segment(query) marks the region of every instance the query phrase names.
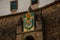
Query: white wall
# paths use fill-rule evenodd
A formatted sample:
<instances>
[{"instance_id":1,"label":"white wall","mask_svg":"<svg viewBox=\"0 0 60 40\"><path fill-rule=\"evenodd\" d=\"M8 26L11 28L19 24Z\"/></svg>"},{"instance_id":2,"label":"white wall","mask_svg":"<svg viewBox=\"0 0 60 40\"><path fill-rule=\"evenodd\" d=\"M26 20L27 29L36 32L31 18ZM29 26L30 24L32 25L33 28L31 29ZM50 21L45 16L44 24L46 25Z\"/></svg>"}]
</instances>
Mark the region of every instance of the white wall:
<instances>
[{"instance_id":1,"label":"white wall","mask_svg":"<svg viewBox=\"0 0 60 40\"><path fill-rule=\"evenodd\" d=\"M0 0L0 16L5 15L11 14L10 13L10 3L9 2L11 1L7 0Z\"/></svg>"},{"instance_id":2,"label":"white wall","mask_svg":"<svg viewBox=\"0 0 60 40\"><path fill-rule=\"evenodd\" d=\"M55 1L56 0L39 0L39 5L40 3L39 7L42 7L46 5Z\"/></svg>"},{"instance_id":3,"label":"white wall","mask_svg":"<svg viewBox=\"0 0 60 40\"><path fill-rule=\"evenodd\" d=\"M0 0L0 16L7 15L11 14L10 9L10 0ZM18 0L18 11L16 12L20 12L27 11L29 6L30 6L31 1L29 0ZM39 7L42 7L52 2L54 2L54 0L39 0Z\"/></svg>"},{"instance_id":4,"label":"white wall","mask_svg":"<svg viewBox=\"0 0 60 40\"><path fill-rule=\"evenodd\" d=\"M30 5L30 0L18 0L18 12L20 12L28 10L28 8Z\"/></svg>"}]
</instances>

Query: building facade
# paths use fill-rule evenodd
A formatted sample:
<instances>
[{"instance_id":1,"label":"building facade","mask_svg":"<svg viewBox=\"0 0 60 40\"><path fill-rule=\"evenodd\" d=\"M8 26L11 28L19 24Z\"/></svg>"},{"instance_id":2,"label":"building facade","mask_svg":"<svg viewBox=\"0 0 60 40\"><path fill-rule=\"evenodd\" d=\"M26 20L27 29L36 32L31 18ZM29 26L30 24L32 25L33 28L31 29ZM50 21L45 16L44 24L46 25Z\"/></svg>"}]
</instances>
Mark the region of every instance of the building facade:
<instances>
[{"instance_id":1,"label":"building facade","mask_svg":"<svg viewBox=\"0 0 60 40\"><path fill-rule=\"evenodd\" d=\"M14 14L11 15L3 16L0 17L0 40L60 40L60 2L54 2L42 8L37 9L33 11L35 14L35 27L34 25L35 29L34 30L25 32L22 30L24 28L22 20L23 20L23 16L28 12L24 12L17 14L12 15ZM16 29L19 28L19 30ZM23 27L23 28L22 29L22 27ZM17 31L18 31L18 32L17 33Z\"/></svg>"}]
</instances>

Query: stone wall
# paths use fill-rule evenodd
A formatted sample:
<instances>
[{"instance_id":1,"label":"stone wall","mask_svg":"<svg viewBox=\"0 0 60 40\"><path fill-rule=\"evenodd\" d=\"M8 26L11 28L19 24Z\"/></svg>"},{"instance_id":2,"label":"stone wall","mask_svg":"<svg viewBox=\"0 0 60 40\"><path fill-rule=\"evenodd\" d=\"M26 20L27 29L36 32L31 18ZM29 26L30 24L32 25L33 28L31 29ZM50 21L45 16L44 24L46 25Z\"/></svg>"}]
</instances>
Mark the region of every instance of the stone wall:
<instances>
[{"instance_id":1,"label":"stone wall","mask_svg":"<svg viewBox=\"0 0 60 40\"><path fill-rule=\"evenodd\" d=\"M15 40L16 38L16 30L19 19L21 15L14 15L16 16L11 15L13 16L8 16L0 17L0 40Z\"/></svg>"},{"instance_id":2,"label":"stone wall","mask_svg":"<svg viewBox=\"0 0 60 40\"><path fill-rule=\"evenodd\" d=\"M50 6L46 8L42 9L42 14L44 21L44 26L42 27L46 28L44 30L46 40L60 40L60 3L56 3L56 4Z\"/></svg>"},{"instance_id":3,"label":"stone wall","mask_svg":"<svg viewBox=\"0 0 60 40\"><path fill-rule=\"evenodd\" d=\"M0 17L0 40L16 40L16 34L19 34L19 33L16 32L17 31L17 27L18 27L19 21L20 20L20 16L22 18L25 12L24 13L18 14L17 15L7 15L7 16ZM42 25L40 20L41 20L39 16L40 16L40 13L41 11L35 11L36 16L38 17L36 18L36 29L35 30L42 30ZM21 32L20 33L22 33L23 32L23 34L25 33L23 31L21 31L22 29L21 27L20 30ZM36 32L33 33L34 35ZM38 35L36 34L36 35ZM39 25L40 24L40 25ZM38 27L37 26L38 26ZM42 32L41 32L42 33ZM21 34L20 34L21 35ZM19 35L18 35L19 36ZM23 36L23 35L22 35ZM18 40L18 39L17 39ZM20 39L19 40L20 40ZM23 40L23 39L22 40Z\"/></svg>"}]
</instances>

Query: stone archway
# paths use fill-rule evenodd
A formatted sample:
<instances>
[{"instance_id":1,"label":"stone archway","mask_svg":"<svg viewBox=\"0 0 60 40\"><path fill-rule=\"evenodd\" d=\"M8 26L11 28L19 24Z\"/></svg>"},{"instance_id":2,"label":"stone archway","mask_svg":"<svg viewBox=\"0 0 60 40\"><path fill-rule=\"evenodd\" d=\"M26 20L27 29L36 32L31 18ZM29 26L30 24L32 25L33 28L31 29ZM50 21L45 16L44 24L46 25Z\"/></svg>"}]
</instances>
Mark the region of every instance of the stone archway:
<instances>
[{"instance_id":1,"label":"stone archway","mask_svg":"<svg viewBox=\"0 0 60 40\"><path fill-rule=\"evenodd\" d=\"M33 36L28 36L24 39L27 40L35 40Z\"/></svg>"}]
</instances>

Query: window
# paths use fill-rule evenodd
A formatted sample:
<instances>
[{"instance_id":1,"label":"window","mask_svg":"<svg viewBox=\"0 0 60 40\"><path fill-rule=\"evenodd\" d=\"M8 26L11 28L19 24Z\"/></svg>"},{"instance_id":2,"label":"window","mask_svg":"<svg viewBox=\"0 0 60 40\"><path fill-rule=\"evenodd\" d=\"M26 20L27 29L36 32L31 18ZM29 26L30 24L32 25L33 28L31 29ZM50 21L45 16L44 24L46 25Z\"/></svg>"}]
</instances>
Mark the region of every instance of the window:
<instances>
[{"instance_id":1,"label":"window","mask_svg":"<svg viewBox=\"0 0 60 40\"><path fill-rule=\"evenodd\" d=\"M38 2L38 0L31 0L31 5L37 4Z\"/></svg>"},{"instance_id":2,"label":"window","mask_svg":"<svg viewBox=\"0 0 60 40\"><path fill-rule=\"evenodd\" d=\"M10 4L10 10L14 10L18 9L17 1L11 1Z\"/></svg>"}]
</instances>

